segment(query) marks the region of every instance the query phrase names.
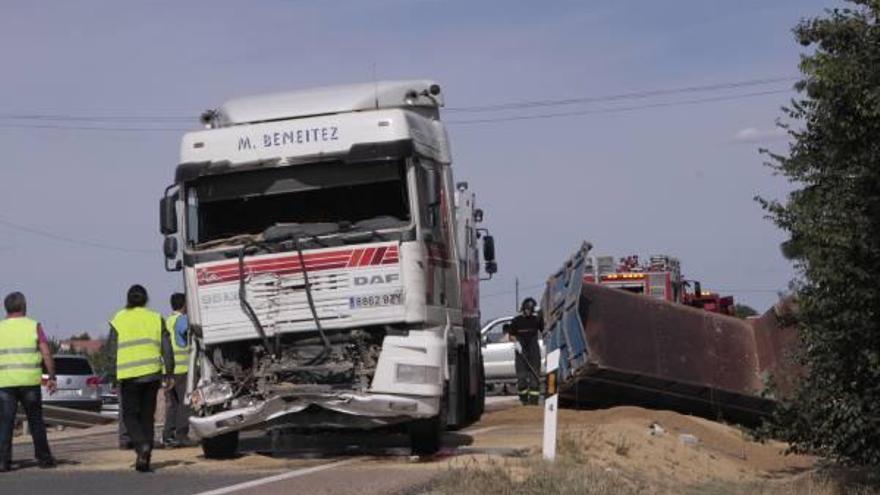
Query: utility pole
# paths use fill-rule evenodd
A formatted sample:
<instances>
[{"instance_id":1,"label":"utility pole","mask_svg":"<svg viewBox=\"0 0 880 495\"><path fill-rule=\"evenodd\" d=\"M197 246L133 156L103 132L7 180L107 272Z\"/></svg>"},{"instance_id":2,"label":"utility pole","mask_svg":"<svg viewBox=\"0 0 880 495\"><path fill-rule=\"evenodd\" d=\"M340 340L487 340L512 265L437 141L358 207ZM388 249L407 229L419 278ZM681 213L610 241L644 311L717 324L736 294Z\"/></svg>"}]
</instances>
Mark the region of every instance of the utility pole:
<instances>
[{"instance_id":1,"label":"utility pole","mask_svg":"<svg viewBox=\"0 0 880 495\"><path fill-rule=\"evenodd\" d=\"M518 277L516 277L515 282L515 297L514 310L517 312L520 299L519 292L519 286L520 286Z\"/></svg>"}]
</instances>

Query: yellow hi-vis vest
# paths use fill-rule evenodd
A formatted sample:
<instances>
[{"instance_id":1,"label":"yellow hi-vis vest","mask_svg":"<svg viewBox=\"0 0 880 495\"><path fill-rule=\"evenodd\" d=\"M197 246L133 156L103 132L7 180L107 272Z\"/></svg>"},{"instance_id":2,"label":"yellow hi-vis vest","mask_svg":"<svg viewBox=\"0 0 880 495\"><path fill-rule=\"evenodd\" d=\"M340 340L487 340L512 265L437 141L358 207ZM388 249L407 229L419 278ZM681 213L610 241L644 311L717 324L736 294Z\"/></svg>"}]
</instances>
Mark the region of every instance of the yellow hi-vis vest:
<instances>
[{"instance_id":1,"label":"yellow hi-vis vest","mask_svg":"<svg viewBox=\"0 0 880 495\"><path fill-rule=\"evenodd\" d=\"M170 338L174 352L174 358L175 364L174 371L174 375L185 374L188 372L188 365L190 350L188 338L188 332L186 336L187 342L186 346L178 346L175 327L177 321L181 314L180 312L174 312L166 318L166 328L170 335Z\"/></svg>"},{"instance_id":2,"label":"yellow hi-vis vest","mask_svg":"<svg viewBox=\"0 0 880 495\"><path fill-rule=\"evenodd\" d=\"M39 351L38 340L37 322L26 317L14 317L0 321L0 387L39 386L42 378L42 357Z\"/></svg>"},{"instance_id":3,"label":"yellow hi-vis vest","mask_svg":"<svg viewBox=\"0 0 880 495\"><path fill-rule=\"evenodd\" d=\"M120 310L114 317L110 324L117 330L117 356L116 371L117 379L123 380L161 373L161 346L162 318L158 313L142 307Z\"/></svg>"}]
</instances>

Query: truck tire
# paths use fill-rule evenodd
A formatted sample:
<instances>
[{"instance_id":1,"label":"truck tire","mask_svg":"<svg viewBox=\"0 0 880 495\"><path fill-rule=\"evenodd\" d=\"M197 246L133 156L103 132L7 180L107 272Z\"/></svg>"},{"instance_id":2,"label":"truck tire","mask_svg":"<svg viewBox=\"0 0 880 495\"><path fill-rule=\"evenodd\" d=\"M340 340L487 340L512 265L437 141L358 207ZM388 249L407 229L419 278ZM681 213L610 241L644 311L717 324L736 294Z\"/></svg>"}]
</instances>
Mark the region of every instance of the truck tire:
<instances>
[{"instance_id":1,"label":"truck tire","mask_svg":"<svg viewBox=\"0 0 880 495\"><path fill-rule=\"evenodd\" d=\"M210 438L206 438L202 439L202 447L205 458L210 459L229 459L233 458L237 455L239 443L239 432L235 431Z\"/></svg>"},{"instance_id":2,"label":"truck tire","mask_svg":"<svg viewBox=\"0 0 880 495\"><path fill-rule=\"evenodd\" d=\"M439 451L442 445L442 438L447 426L448 390L448 384L444 389L444 393L440 402L438 415L430 418L415 420L408 425L408 432L410 437L411 449L412 455L423 456L427 456L435 454Z\"/></svg>"},{"instance_id":3,"label":"truck tire","mask_svg":"<svg viewBox=\"0 0 880 495\"><path fill-rule=\"evenodd\" d=\"M468 426L472 423L470 416L470 405L473 398L469 395L470 373L466 349L460 348L456 354L456 365L454 374L450 377L455 381L451 381L449 386L456 386L456 396L454 416L455 423L447 424L451 430L459 430Z\"/></svg>"},{"instance_id":4,"label":"truck tire","mask_svg":"<svg viewBox=\"0 0 880 495\"><path fill-rule=\"evenodd\" d=\"M445 428L441 425L440 416L431 418L416 420L409 424L409 431L411 446L411 451L413 455L422 456L426 456L435 454L440 450L442 442L442 438Z\"/></svg>"},{"instance_id":5,"label":"truck tire","mask_svg":"<svg viewBox=\"0 0 880 495\"><path fill-rule=\"evenodd\" d=\"M485 403L487 386L485 380L485 372L483 366L482 358L480 358L477 369L478 379L478 391L476 396L472 402L469 402L468 413L468 418L471 423L478 422L485 410Z\"/></svg>"}]
</instances>

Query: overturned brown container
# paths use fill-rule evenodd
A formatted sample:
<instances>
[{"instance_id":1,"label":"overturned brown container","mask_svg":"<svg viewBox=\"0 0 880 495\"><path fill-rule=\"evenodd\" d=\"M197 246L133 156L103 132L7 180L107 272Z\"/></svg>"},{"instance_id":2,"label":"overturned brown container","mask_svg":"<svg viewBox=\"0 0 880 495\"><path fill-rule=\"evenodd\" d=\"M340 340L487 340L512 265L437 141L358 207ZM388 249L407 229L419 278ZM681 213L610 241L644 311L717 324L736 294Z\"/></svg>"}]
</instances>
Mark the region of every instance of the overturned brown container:
<instances>
[{"instance_id":1,"label":"overturned brown container","mask_svg":"<svg viewBox=\"0 0 880 495\"><path fill-rule=\"evenodd\" d=\"M544 301L547 350L560 349L560 396L563 404L583 407L628 404L675 410L716 419L720 418L747 424L755 423L772 410L773 401L762 395L765 383L762 371L767 371L776 353L765 353L767 360L762 363L752 325L744 320L580 281L579 264L587 255L583 249L550 279Z\"/></svg>"}]
</instances>

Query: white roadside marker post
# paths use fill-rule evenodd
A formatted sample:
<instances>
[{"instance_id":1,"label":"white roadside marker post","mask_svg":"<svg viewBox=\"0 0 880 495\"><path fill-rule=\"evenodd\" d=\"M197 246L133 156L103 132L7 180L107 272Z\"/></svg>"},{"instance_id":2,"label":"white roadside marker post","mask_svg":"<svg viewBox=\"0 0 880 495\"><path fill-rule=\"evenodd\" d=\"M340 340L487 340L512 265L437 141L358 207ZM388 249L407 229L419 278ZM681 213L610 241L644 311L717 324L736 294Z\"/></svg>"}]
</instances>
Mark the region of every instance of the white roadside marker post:
<instances>
[{"instance_id":1,"label":"white roadside marker post","mask_svg":"<svg viewBox=\"0 0 880 495\"><path fill-rule=\"evenodd\" d=\"M558 373L560 353L558 349L549 353L546 358L546 365L547 369L546 384L547 388L546 392L544 418L543 443L543 459L551 461L555 460L556 450L557 428L558 402Z\"/></svg>"}]
</instances>

